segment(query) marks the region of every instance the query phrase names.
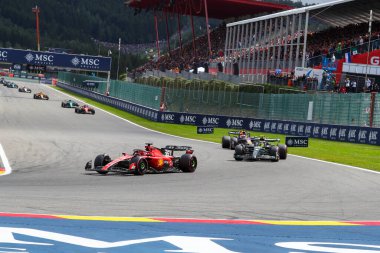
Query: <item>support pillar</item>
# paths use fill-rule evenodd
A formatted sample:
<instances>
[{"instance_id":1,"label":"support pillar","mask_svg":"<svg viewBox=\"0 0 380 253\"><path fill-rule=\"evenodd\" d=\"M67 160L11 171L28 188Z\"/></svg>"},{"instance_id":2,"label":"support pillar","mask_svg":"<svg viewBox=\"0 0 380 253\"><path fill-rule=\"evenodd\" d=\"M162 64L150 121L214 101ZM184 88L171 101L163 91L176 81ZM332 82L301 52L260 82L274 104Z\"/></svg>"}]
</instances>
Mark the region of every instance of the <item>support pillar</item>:
<instances>
[{"instance_id":1,"label":"support pillar","mask_svg":"<svg viewBox=\"0 0 380 253\"><path fill-rule=\"evenodd\" d=\"M210 35L209 22L208 15L207 0L204 0L205 9L206 19L207 32L208 40L209 54L210 58L212 54L211 44Z\"/></svg>"},{"instance_id":2,"label":"support pillar","mask_svg":"<svg viewBox=\"0 0 380 253\"><path fill-rule=\"evenodd\" d=\"M159 43L159 39L158 24L157 15L155 15L154 18L155 22L156 38L156 46L158 54L158 59L160 56L160 52Z\"/></svg>"}]
</instances>

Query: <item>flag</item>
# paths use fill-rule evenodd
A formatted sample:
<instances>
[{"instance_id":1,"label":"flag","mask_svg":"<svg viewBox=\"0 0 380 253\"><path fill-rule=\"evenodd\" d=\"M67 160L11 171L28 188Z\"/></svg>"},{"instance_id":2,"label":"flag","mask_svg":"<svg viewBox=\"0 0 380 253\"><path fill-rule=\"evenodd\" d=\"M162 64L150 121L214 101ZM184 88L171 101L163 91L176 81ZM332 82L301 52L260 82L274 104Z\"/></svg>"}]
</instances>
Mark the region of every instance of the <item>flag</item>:
<instances>
[{"instance_id":1,"label":"flag","mask_svg":"<svg viewBox=\"0 0 380 253\"><path fill-rule=\"evenodd\" d=\"M353 47L355 48L352 48L352 55L354 55L358 54L357 48Z\"/></svg>"},{"instance_id":2,"label":"flag","mask_svg":"<svg viewBox=\"0 0 380 253\"><path fill-rule=\"evenodd\" d=\"M349 53L345 53L345 62L347 63L351 63L351 54Z\"/></svg>"}]
</instances>

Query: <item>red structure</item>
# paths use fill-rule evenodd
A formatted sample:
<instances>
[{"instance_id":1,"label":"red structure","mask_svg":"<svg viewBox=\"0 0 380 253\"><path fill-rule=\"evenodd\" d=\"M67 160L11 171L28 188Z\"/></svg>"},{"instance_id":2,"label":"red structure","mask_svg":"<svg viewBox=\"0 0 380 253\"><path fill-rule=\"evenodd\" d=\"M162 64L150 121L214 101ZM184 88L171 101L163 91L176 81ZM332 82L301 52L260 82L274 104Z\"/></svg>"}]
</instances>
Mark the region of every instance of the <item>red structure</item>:
<instances>
[{"instance_id":1,"label":"red structure","mask_svg":"<svg viewBox=\"0 0 380 253\"><path fill-rule=\"evenodd\" d=\"M39 18L40 8L38 6L34 6L36 7L32 8L32 12L35 13L36 17L36 29L37 45L37 50L40 51L40 39L39 22Z\"/></svg>"},{"instance_id":2,"label":"red structure","mask_svg":"<svg viewBox=\"0 0 380 253\"><path fill-rule=\"evenodd\" d=\"M154 11L154 14L157 18L157 12L161 12L164 13L166 23L167 15L169 13L183 15L190 16L193 34L193 43L194 57L196 50L194 40L195 40L194 27L192 17L197 16L206 17L206 25L208 37L208 42L209 52L211 55L211 48L209 24L208 19L211 18L223 20L225 19L250 15L250 16L262 13L270 13L292 9L290 6L266 2L257 0L258 1L250 0L126 0L125 4L130 8L141 9L149 9ZM179 17L178 20L178 32L181 41L181 35ZM168 40L168 49L170 53L170 45ZM155 18L155 21L157 25L157 19ZM170 37L168 33L166 37ZM181 46L182 48L182 42L180 41Z\"/></svg>"}]
</instances>

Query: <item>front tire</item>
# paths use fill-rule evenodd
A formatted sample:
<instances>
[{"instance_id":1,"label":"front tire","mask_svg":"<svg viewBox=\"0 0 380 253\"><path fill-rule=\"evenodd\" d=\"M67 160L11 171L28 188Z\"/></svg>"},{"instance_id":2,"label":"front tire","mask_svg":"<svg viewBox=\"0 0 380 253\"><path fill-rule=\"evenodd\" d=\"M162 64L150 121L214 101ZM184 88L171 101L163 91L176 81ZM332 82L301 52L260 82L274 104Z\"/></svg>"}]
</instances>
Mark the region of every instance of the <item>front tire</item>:
<instances>
[{"instance_id":1,"label":"front tire","mask_svg":"<svg viewBox=\"0 0 380 253\"><path fill-rule=\"evenodd\" d=\"M179 167L182 171L187 173L191 173L195 171L197 167L197 159L194 155L188 154L183 154L180 158L179 163Z\"/></svg>"},{"instance_id":2,"label":"front tire","mask_svg":"<svg viewBox=\"0 0 380 253\"><path fill-rule=\"evenodd\" d=\"M276 157L270 160L273 162L278 162L280 158L279 155L279 147L277 146L272 146L270 149L270 155Z\"/></svg>"},{"instance_id":3,"label":"front tire","mask_svg":"<svg viewBox=\"0 0 380 253\"><path fill-rule=\"evenodd\" d=\"M147 172L148 166L148 161L147 163L146 159L140 157L140 156L136 156L131 159L131 163L135 163L135 169L134 174L137 175L143 175Z\"/></svg>"},{"instance_id":4,"label":"front tire","mask_svg":"<svg viewBox=\"0 0 380 253\"><path fill-rule=\"evenodd\" d=\"M94 167L103 166L104 166L110 162L112 161L109 155L105 154L101 154L103 155L98 155L95 159L94 163ZM108 173L108 171L96 171L100 174L103 174L104 175Z\"/></svg>"},{"instance_id":5,"label":"front tire","mask_svg":"<svg viewBox=\"0 0 380 253\"><path fill-rule=\"evenodd\" d=\"M233 150L234 150L238 143L238 141L237 137L232 137L231 142L231 147L229 147Z\"/></svg>"}]
</instances>

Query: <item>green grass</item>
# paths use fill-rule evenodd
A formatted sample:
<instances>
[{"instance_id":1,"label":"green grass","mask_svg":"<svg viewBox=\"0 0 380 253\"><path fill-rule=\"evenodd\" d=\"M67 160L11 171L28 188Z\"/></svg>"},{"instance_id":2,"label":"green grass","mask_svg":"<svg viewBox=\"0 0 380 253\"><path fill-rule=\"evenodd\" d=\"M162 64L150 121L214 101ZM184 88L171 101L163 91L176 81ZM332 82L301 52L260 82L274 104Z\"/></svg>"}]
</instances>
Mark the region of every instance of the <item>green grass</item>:
<instances>
[{"instance_id":1,"label":"green grass","mask_svg":"<svg viewBox=\"0 0 380 253\"><path fill-rule=\"evenodd\" d=\"M309 138L309 148L289 148L289 153L292 154L327 161L350 165L377 171L380 171L380 146L369 145L330 141L319 139ZM103 109L107 111L144 127L165 133L189 138L221 143L222 136L232 129L214 128L214 134L198 135L196 132L196 126L170 124L166 123L158 123L147 120L121 110L108 106L58 87L55 87L56 89L73 96L99 108ZM254 135L264 135L273 138L281 138L283 143L286 135L263 133L254 132Z\"/></svg>"}]
</instances>

